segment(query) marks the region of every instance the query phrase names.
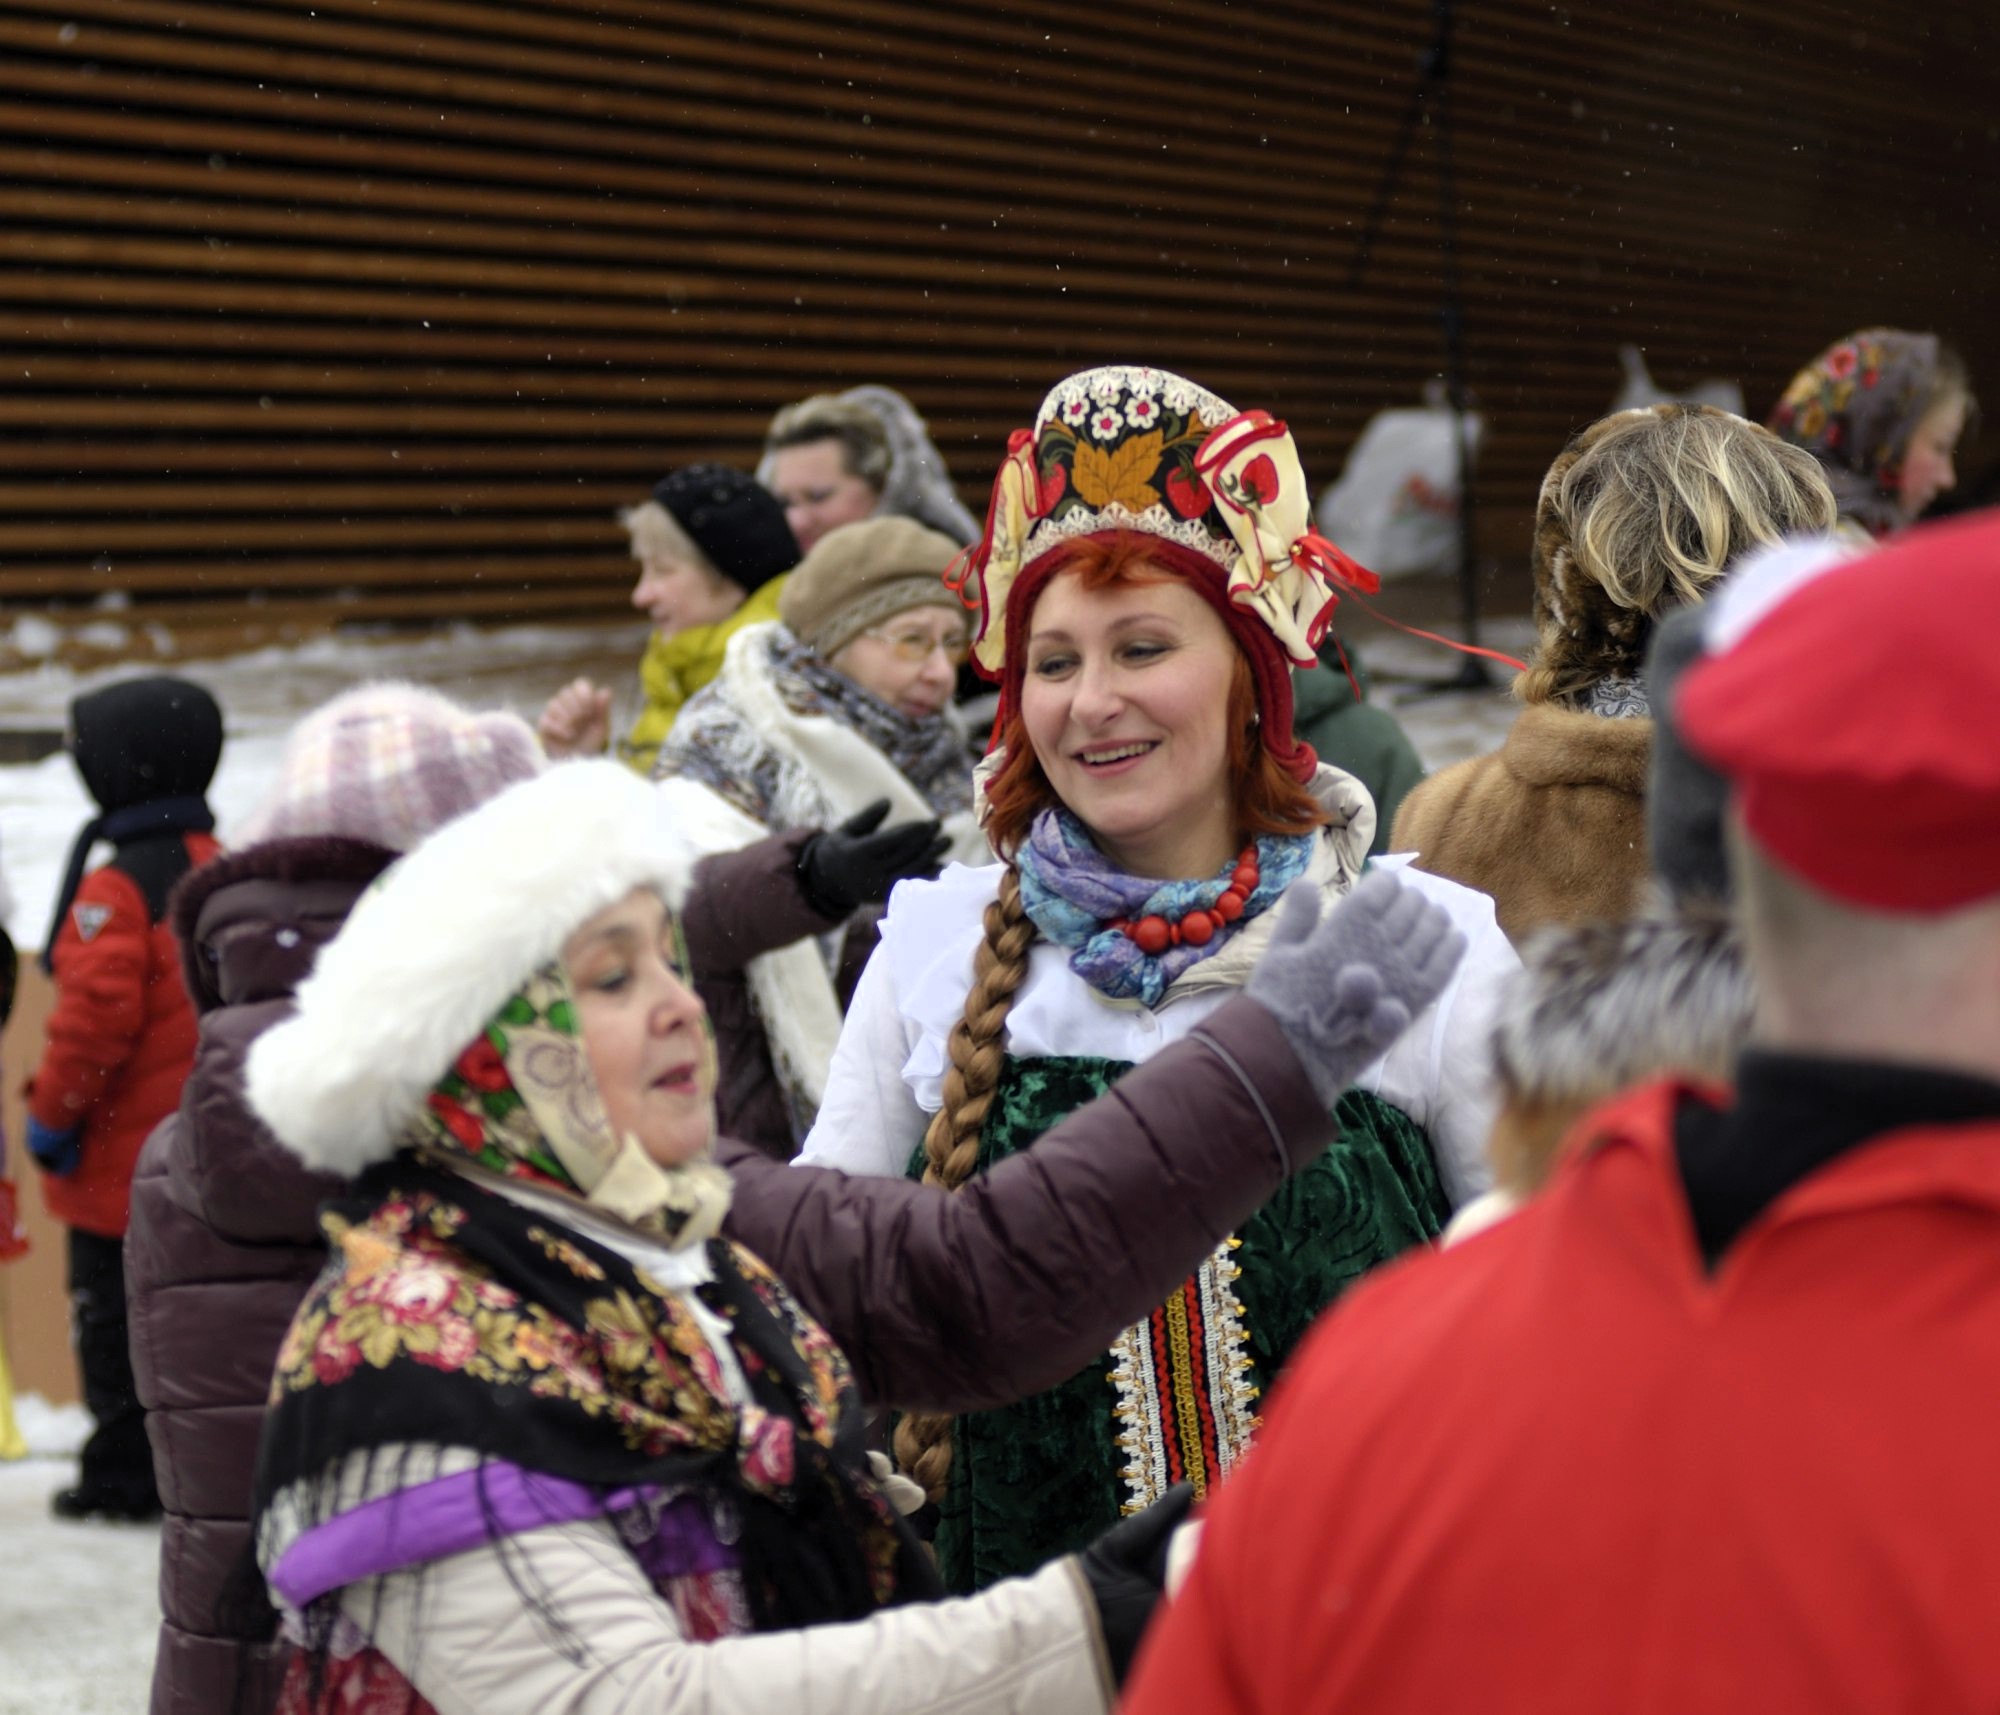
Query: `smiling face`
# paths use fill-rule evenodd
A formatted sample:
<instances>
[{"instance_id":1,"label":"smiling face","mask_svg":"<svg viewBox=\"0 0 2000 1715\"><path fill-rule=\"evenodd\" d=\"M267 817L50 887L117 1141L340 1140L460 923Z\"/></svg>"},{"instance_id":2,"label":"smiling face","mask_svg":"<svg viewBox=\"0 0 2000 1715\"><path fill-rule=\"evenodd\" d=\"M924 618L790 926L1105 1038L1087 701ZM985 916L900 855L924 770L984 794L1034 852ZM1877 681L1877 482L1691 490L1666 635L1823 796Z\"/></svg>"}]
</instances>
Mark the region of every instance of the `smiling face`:
<instances>
[{"instance_id":1,"label":"smiling face","mask_svg":"<svg viewBox=\"0 0 2000 1715\"><path fill-rule=\"evenodd\" d=\"M1228 760L1228 702L1239 653L1222 621L1202 596L1179 580L1118 584L1088 593L1072 571L1053 578L1038 599L1028 625L1020 714L1041 770L1062 802L1084 822L1103 853L1130 874L1167 879L1211 876L1237 850L1238 834Z\"/></svg>"},{"instance_id":2,"label":"smiling face","mask_svg":"<svg viewBox=\"0 0 2000 1715\"><path fill-rule=\"evenodd\" d=\"M880 497L876 488L849 468L843 443L835 437L780 449L771 458L768 488L783 508L802 557L825 535L838 526L871 518Z\"/></svg>"},{"instance_id":3,"label":"smiling face","mask_svg":"<svg viewBox=\"0 0 2000 1715\"><path fill-rule=\"evenodd\" d=\"M704 1007L677 966L672 920L658 895L641 887L588 919L566 942L560 957L576 1001L579 1037L614 1133L634 1136L649 1157L662 1166L678 1166L702 1153L713 1139L715 1059L704 1025Z\"/></svg>"},{"instance_id":4,"label":"smiling face","mask_svg":"<svg viewBox=\"0 0 2000 1715\"><path fill-rule=\"evenodd\" d=\"M1955 487L1955 451L1966 424L1969 406L1964 394L1951 394L1935 403L1913 429L1899 478L1899 497L1905 514L1912 519L1921 515L1939 495Z\"/></svg>"},{"instance_id":5,"label":"smiling face","mask_svg":"<svg viewBox=\"0 0 2000 1715\"><path fill-rule=\"evenodd\" d=\"M958 666L965 659L969 641L968 621L962 609L945 607L932 603L902 610L876 623L834 652L830 666L913 720L935 717L944 709L956 684Z\"/></svg>"}]
</instances>

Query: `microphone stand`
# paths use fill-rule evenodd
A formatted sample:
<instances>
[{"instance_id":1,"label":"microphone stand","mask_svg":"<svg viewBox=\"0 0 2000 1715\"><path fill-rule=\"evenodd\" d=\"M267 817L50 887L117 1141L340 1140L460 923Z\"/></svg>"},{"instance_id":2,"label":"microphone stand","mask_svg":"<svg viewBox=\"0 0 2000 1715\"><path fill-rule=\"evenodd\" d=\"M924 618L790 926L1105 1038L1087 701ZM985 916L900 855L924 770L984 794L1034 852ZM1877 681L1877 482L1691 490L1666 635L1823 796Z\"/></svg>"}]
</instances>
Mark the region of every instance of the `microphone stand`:
<instances>
[{"instance_id":1,"label":"microphone stand","mask_svg":"<svg viewBox=\"0 0 2000 1715\"><path fill-rule=\"evenodd\" d=\"M1370 260L1388 206L1402 178L1410 143L1428 100L1435 115L1442 298L1440 313L1444 343L1446 399L1452 414L1458 482L1458 574L1463 642L1477 648L1480 612L1471 447L1467 437L1468 395L1465 378L1463 291L1459 267L1458 200L1456 195L1451 71L1454 0L1433 0L1433 37L1418 59L1418 77L1359 239L1347 281L1350 291L1360 283ZM1491 690L1496 684L1484 659L1466 654L1450 679L1428 683L1423 689L1439 693Z\"/></svg>"}]
</instances>

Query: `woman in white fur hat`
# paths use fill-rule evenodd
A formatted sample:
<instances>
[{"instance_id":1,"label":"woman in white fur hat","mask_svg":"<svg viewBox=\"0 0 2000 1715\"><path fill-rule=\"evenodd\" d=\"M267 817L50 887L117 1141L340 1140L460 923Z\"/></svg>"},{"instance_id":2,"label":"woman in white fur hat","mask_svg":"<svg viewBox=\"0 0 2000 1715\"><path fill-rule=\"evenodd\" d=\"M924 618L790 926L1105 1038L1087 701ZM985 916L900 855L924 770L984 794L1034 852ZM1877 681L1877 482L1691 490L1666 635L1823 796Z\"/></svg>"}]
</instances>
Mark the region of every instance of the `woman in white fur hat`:
<instances>
[{"instance_id":1,"label":"woman in white fur hat","mask_svg":"<svg viewBox=\"0 0 2000 1715\"><path fill-rule=\"evenodd\" d=\"M858 1403L842 1351L753 1254L717 1236L731 1184L712 1160L714 1054L686 973L676 918L695 858L667 800L614 763L570 763L508 791L422 845L362 900L299 991L296 1016L259 1037L246 1069L252 1108L307 1164L357 1178L324 1218L333 1253L281 1350L258 1478L258 1555L297 1649L280 1708L294 1711L383 1706L425 1711L767 1710L813 1701L848 1710L1102 1710L1160 1590L1167 1537L1186 1492L1042 1572L962 1602L936 1604L935 1574L869 1470ZM1456 956L1444 925L1386 883L1369 906L1296 931L1272 956L1274 986L1253 991L1291 1039L1370 1055L1446 977ZM1428 950L1393 982L1375 969L1413 939Z\"/></svg>"}]
</instances>

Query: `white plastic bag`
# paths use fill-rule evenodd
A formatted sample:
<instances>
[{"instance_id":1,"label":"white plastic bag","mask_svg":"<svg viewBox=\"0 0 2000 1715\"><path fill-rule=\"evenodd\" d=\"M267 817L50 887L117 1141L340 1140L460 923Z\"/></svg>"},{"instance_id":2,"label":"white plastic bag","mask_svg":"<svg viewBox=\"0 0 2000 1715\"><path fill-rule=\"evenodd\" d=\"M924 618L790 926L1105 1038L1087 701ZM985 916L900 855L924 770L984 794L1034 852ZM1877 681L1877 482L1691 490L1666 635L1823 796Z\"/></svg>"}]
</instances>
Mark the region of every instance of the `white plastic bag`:
<instances>
[{"instance_id":1,"label":"white plastic bag","mask_svg":"<svg viewBox=\"0 0 2000 1715\"><path fill-rule=\"evenodd\" d=\"M1338 482L1324 492L1315 511L1320 531L1366 568L1386 578L1457 567L1459 551L1459 462L1453 439L1453 416L1437 383L1430 384L1424 407L1381 411L1363 429ZM1484 427L1480 416L1470 412L1464 417L1468 463L1476 453Z\"/></svg>"},{"instance_id":2,"label":"white plastic bag","mask_svg":"<svg viewBox=\"0 0 2000 1715\"><path fill-rule=\"evenodd\" d=\"M1672 393L1660 387L1651 377L1644 354L1637 345L1627 344L1619 347L1619 356L1625 379L1612 407L1613 411L1650 407L1656 404L1677 402L1713 406L1739 416L1744 415L1744 398L1740 385L1731 381L1713 378L1700 381L1681 393Z\"/></svg>"}]
</instances>

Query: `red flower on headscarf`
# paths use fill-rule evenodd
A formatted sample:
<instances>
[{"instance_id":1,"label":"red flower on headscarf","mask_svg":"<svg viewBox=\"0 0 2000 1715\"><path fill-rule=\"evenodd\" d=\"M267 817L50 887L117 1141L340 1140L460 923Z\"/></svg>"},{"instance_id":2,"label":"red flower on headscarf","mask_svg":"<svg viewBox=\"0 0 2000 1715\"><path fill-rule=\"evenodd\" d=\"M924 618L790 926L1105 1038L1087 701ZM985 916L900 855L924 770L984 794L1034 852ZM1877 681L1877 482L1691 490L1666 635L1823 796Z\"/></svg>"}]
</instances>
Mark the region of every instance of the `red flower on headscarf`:
<instances>
[{"instance_id":1,"label":"red flower on headscarf","mask_svg":"<svg viewBox=\"0 0 2000 1715\"><path fill-rule=\"evenodd\" d=\"M479 1120L465 1108L442 1094L434 1091L427 1097L427 1105L456 1140L468 1149L478 1149L484 1145L484 1129Z\"/></svg>"},{"instance_id":2,"label":"red flower on headscarf","mask_svg":"<svg viewBox=\"0 0 2000 1715\"><path fill-rule=\"evenodd\" d=\"M454 1065L454 1070L475 1090L492 1092L507 1088L510 1080L504 1061L488 1037L481 1035L465 1050Z\"/></svg>"},{"instance_id":3,"label":"red flower on headscarf","mask_svg":"<svg viewBox=\"0 0 2000 1715\"><path fill-rule=\"evenodd\" d=\"M1039 516L1045 516L1051 512L1066 490L1068 478L1065 468L1059 463L1053 465L1040 479L1038 500L1040 509Z\"/></svg>"},{"instance_id":4,"label":"red flower on headscarf","mask_svg":"<svg viewBox=\"0 0 2000 1715\"><path fill-rule=\"evenodd\" d=\"M1857 350L1852 344L1844 344L1835 347L1828 353L1825 362L1826 372L1835 380L1844 379L1853 374L1859 362Z\"/></svg>"},{"instance_id":5,"label":"red flower on headscarf","mask_svg":"<svg viewBox=\"0 0 2000 1715\"><path fill-rule=\"evenodd\" d=\"M1241 483L1244 502L1260 506L1268 504L1278 496L1280 485L1274 461L1267 455L1260 455L1245 466L1241 474Z\"/></svg>"}]
</instances>

